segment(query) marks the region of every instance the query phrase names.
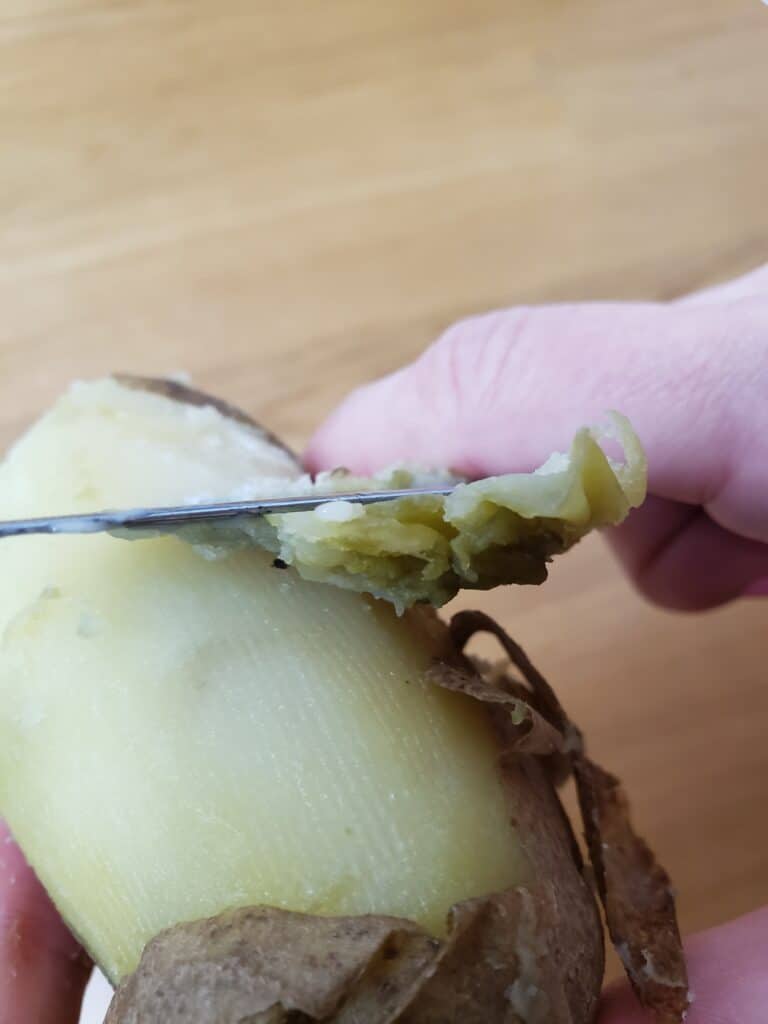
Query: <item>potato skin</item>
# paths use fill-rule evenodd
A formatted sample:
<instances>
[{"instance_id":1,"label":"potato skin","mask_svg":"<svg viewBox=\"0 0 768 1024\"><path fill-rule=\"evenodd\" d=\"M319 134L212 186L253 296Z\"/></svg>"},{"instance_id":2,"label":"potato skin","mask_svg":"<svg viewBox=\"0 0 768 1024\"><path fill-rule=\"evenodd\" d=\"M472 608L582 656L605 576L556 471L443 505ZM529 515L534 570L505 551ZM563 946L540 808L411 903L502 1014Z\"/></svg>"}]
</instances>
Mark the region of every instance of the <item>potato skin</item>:
<instances>
[{"instance_id":1,"label":"potato skin","mask_svg":"<svg viewBox=\"0 0 768 1024\"><path fill-rule=\"evenodd\" d=\"M447 939L438 942L411 921L378 915L321 918L261 906L232 911L211 919L178 925L149 942L138 970L119 986L104 1024L286 1024L299 1021L362 1024L589 1024L594 1018L604 966L602 929L594 898L573 855L574 839L543 765L530 756L503 758L502 773L511 811L524 843L531 870L531 882L507 891L464 901L451 908Z\"/></svg>"}]
</instances>

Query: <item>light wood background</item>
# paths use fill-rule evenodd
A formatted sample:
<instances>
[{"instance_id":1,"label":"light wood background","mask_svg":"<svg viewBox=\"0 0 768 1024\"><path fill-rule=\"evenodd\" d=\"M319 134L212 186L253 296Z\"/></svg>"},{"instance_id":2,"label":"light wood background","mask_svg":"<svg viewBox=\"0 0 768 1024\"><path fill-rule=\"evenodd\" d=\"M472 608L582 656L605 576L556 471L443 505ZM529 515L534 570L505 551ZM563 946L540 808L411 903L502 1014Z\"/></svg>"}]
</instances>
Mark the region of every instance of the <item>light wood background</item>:
<instances>
[{"instance_id":1,"label":"light wood background","mask_svg":"<svg viewBox=\"0 0 768 1024\"><path fill-rule=\"evenodd\" d=\"M454 318L501 304L600 297L672 297L768 260L768 9L757 0L323 0L198 0L0 0L0 443L7 444L71 379L120 369L149 374L188 369L200 385L248 408L297 446L347 389L410 359ZM640 823L676 879L685 929L707 926L768 900L768 688L766 678L768 603L754 600L694 619L654 611L634 595L599 543L590 542L563 561L544 590L509 592L471 599L498 614L560 688L598 756L624 776Z\"/></svg>"}]
</instances>

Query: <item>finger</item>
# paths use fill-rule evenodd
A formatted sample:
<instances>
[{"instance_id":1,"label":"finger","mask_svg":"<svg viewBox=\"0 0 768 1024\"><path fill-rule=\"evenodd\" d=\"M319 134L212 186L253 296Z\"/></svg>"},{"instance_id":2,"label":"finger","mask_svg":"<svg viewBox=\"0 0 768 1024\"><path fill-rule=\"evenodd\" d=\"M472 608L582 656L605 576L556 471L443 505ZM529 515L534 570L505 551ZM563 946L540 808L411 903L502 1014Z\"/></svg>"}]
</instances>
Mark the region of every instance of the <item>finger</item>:
<instances>
[{"instance_id":1,"label":"finger","mask_svg":"<svg viewBox=\"0 0 768 1024\"><path fill-rule=\"evenodd\" d=\"M641 592L656 603L679 610L695 611L714 607L750 592L759 593L762 581L768 577L768 545L733 534L712 521L702 509L650 497L640 509L634 511L623 525L609 533L611 543Z\"/></svg>"},{"instance_id":2,"label":"finger","mask_svg":"<svg viewBox=\"0 0 768 1024\"><path fill-rule=\"evenodd\" d=\"M457 324L410 366L351 395L316 434L306 456L311 469L341 465L364 472L399 461L446 466L476 476L531 469L553 450L564 448L579 425L599 419L606 408L617 408L629 416L649 454L649 483L653 493L683 503L706 506L718 525L756 540L768 538L768 300L717 307L593 304L501 312Z\"/></svg>"},{"instance_id":3,"label":"finger","mask_svg":"<svg viewBox=\"0 0 768 1024\"><path fill-rule=\"evenodd\" d=\"M78 1019L83 992L91 967L80 947L70 934L6 828L0 822L0 1024L74 1024Z\"/></svg>"},{"instance_id":4,"label":"finger","mask_svg":"<svg viewBox=\"0 0 768 1024\"><path fill-rule=\"evenodd\" d=\"M737 279L704 289L686 296L679 301L683 303L694 304L725 303L751 297L768 295L768 263Z\"/></svg>"},{"instance_id":5,"label":"finger","mask_svg":"<svg viewBox=\"0 0 768 1024\"><path fill-rule=\"evenodd\" d=\"M766 967L766 950L768 946L768 907L721 927L711 930L691 939L686 945L691 989L694 998L685 1024L764 1024L768 1004L768 971ZM652 1018L642 1010L626 984L620 984L609 990L604 998L598 1024L654 1024Z\"/></svg>"}]
</instances>

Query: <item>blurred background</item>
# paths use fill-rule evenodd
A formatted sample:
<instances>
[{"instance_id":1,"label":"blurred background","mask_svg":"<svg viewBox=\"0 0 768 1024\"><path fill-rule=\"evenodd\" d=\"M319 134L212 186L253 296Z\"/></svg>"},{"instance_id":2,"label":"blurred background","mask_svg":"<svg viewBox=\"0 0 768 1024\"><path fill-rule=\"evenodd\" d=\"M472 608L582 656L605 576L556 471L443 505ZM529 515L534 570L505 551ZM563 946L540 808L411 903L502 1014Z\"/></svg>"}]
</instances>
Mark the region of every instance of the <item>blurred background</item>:
<instances>
[{"instance_id":1,"label":"blurred background","mask_svg":"<svg viewBox=\"0 0 768 1024\"><path fill-rule=\"evenodd\" d=\"M1 0L0 27L0 443L4 447L72 380L118 369L148 374L188 371L199 386L248 409L297 447L348 389L409 359L457 317L503 305L589 298L669 298L744 271L768 258L768 9L758 0L389 0L281 0ZM751 600L696 619L653 610L633 594L599 541L586 543L556 567L548 587L471 598L500 617L562 691L567 707L588 732L594 754L625 778L637 819L677 882L685 930L711 925L768 900L768 825L764 811L768 773L767 603ZM100 1022L107 988L95 983L84 1019Z\"/></svg>"}]
</instances>

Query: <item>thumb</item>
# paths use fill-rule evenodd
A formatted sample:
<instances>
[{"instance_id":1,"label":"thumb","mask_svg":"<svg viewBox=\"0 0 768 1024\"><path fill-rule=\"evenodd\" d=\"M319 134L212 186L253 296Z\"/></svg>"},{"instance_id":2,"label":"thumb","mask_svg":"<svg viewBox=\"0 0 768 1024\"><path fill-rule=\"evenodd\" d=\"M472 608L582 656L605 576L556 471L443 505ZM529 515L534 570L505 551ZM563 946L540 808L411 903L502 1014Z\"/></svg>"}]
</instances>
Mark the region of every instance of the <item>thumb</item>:
<instances>
[{"instance_id":1,"label":"thumb","mask_svg":"<svg viewBox=\"0 0 768 1024\"><path fill-rule=\"evenodd\" d=\"M317 432L306 455L312 469L342 465L365 472L399 461L447 467L474 477L532 469L555 449L567 447L575 430L614 407L629 416L648 452L651 491L665 498L708 507L715 518L725 517L738 502L740 525L748 536L765 539L768 509L768 299L760 297L722 305L583 304L508 310L470 319L453 326L413 364L353 393Z\"/></svg>"},{"instance_id":2,"label":"thumb","mask_svg":"<svg viewBox=\"0 0 768 1024\"><path fill-rule=\"evenodd\" d=\"M7 828L0 821L0 1024L27 1022L37 1024L74 1024L78 1019L82 995L90 973L90 964L77 943L67 930L40 883L26 863L20 849L12 840Z\"/></svg>"},{"instance_id":3,"label":"thumb","mask_svg":"<svg viewBox=\"0 0 768 1024\"><path fill-rule=\"evenodd\" d=\"M564 305L501 311L457 323L411 365L352 394L316 433L305 456L310 470L340 466L367 473L399 461L448 468L471 477L531 470L555 450L566 450L576 429L614 407L629 417L649 455L649 490L660 500L635 517L635 529L622 531L620 553L638 584L652 599L677 608L704 608L738 596L768 572L768 298L748 290L748 296L722 303ZM695 522L689 513L698 506L704 510Z\"/></svg>"}]
</instances>

